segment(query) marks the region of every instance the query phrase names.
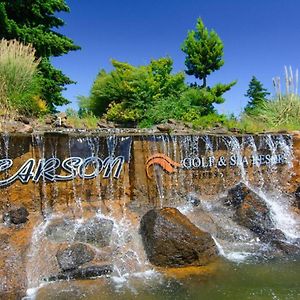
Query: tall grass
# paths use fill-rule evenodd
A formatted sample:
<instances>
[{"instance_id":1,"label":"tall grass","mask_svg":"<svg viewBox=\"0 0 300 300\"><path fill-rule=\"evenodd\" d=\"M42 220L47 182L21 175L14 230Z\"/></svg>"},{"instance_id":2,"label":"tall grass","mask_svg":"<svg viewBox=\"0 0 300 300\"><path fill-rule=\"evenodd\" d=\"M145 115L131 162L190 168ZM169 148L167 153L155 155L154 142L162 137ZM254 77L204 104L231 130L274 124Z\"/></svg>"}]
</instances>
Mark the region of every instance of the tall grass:
<instances>
[{"instance_id":1,"label":"tall grass","mask_svg":"<svg viewBox=\"0 0 300 300\"><path fill-rule=\"evenodd\" d=\"M298 94L298 70L294 73L291 67L285 67L284 86L286 91L282 92L282 86L280 77L273 78L273 83L276 95L275 95L274 99L267 101L253 111L250 115L244 114L241 119L240 126L243 129L247 131L260 131L264 130L267 131L290 130L300 130L300 97Z\"/></svg>"},{"instance_id":2,"label":"tall grass","mask_svg":"<svg viewBox=\"0 0 300 300\"><path fill-rule=\"evenodd\" d=\"M35 57L35 49L30 45L25 45L15 40L8 40L2 39L0 42L0 103L1 113L10 115L13 114L23 114L27 115L36 114L42 110L46 110L43 100L39 99L40 87L40 80L37 68L40 61Z\"/></svg>"}]
</instances>

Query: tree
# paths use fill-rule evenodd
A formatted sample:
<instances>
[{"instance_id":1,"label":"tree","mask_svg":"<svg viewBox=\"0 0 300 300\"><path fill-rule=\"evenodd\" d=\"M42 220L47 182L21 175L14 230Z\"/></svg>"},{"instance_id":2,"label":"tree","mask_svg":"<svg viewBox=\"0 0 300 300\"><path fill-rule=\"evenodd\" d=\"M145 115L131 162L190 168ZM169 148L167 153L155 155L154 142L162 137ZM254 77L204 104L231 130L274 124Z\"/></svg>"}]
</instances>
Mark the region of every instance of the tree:
<instances>
[{"instance_id":1,"label":"tree","mask_svg":"<svg viewBox=\"0 0 300 300\"><path fill-rule=\"evenodd\" d=\"M231 87L236 84L236 81L226 84L219 83L211 87L207 86L207 76L222 67L224 63L223 56L223 44L216 32L212 30L210 31L205 27L203 21L198 17L196 28L196 31L189 31L187 37L182 46L182 51L186 53L185 64L187 68L186 73L189 75L193 75L198 79L202 80L202 84L200 87L197 83L191 86L198 88L197 104L201 111L201 115L209 114L215 112L213 105L215 103L222 103L226 100L222 96L226 91L230 90Z\"/></svg>"},{"instance_id":2,"label":"tree","mask_svg":"<svg viewBox=\"0 0 300 300\"><path fill-rule=\"evenodd\" d=\"M75 83L60 71L54 68L50 61L50 57L55 57L60 56L74 50L80 49L80 47L76 46L71 39L53 30L53 28L58 28L64 25L64 21L54 15L58 12L69 12L69 7L64 0L20 0L16 1L6 0L0 0L0 38L12 39L16 39L25 44L31 43L36 50L36 56L40 58L39 71L42 76L42 86L41 97L46 101L48 106L51 110L55 110L55 106L69 103L69 101L63 97L61 93L65 89L65 85Z\"/></svg>"},{"instance_id":3,"label":"tree","mask_svg":"<svg viewBox=\"0 0 300 300\"><path fill-rule=\"evenodd\" d=\"M104 70L100 71L92 87L90 97L80 97L80 106L82 111L91 111L96 115L101 116L104 114L111 120L125 122L133 121L137 122L143 119L148 109L153 106L157 101L165 101L170 97L180 97L181 92L187 88L184 82L184 73L171 74L173 65L173 61L169 58L161 58L157 60L152 60L148 65L136 67L126 63L112 60L113 69L109 74Z\"/></svg>"},{"instance_id":4,"label":"tree","mask_svg":"<svg viewBox=\"0 0 300 300\"><path fill-rule=\"evenodd\" d=\"M206 87L207 83L207 76L213 72L220 69L224 65L223 54L223 44L221 40L217 34L214 30L209 31L204 25L203 21L199 18L198 18L196 27L196 31L193 30L189 31L187 37L184 42L182 46L182 51L186 54L185 63L187 68L186 73L189 75L194 75L198 79L202 80L202 87Z\"/></svg>"},{"instance_id":5,"label":"tree","mask_svg":"<svg viewBox=\"0 0 300 300\"><path fill-rule=\"evenodd\" d=\"M254 76L253 76L249 84L249 87L245 95L247 97L250 99L247 104L245 108L245 112L248 114L254 113L255 109L262 106L267 100L267 96L271 94L265 89L260 81Z\"/></svg>"}]
</instances>

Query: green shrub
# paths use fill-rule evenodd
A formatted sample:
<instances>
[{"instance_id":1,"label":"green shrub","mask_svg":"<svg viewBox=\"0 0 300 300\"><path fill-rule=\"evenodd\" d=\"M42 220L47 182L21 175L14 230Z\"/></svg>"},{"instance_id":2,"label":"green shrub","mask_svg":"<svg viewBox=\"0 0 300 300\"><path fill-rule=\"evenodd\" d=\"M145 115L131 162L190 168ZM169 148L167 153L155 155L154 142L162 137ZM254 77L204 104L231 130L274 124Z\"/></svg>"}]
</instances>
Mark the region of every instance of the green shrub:
<instances>
[{"instance_id":1,"label":"green shrub","mask_svg":"<svg viewBox=\"0 0 300 300\"><path fill-rule=\"evenodd\" d=\"M107 112L105 116L108 120L117 122L121 123L134 122L141 119L141 111L137 108L131 108L133 109L126 107L126 106L124 102L120 103L116 103L114 102L110 104L109 105Z\"/></svg>"},{"instance_id":2,"label":"green shrub","mask_svg":"<svg viewBox=\"0 0 300 300\"><path fill-rule=\"evenodd\" d=\"M39 63L35 56L35 49L30 45L25 45L15 40L8 41L3 39L0 42L0 104L2 111L10 114L13 113L29 115L36 115L42 112L46 112L47 108L45 103L39 96L41 88L40 79L37 71L37 67Z\"/></svg>"}]
</instances>

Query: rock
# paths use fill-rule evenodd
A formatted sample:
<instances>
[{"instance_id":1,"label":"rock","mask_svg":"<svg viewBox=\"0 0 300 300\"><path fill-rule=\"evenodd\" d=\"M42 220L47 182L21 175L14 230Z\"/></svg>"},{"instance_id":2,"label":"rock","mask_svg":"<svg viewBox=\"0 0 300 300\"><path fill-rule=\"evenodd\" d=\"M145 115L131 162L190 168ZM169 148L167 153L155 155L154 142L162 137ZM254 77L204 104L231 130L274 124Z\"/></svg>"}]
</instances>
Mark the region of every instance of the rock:
<instances>
[{"instance_id":1,"label":"rock","mask_svg":"<svg viewBox=\"0 0 300 300\"><path fill-rule=\"evenodd\" d=\"M76 223L74 220L64 219L57 219L53 221L46 227L45 233L48 239L57 242L66 242L74 240Z\"/></svg>"},{"instance_id":2,"label":"rock","mask_svg":"<svg viewBox=\"0 0 300 300\"><path fill-rule=\"evenodd\" d=\"M45 124L49 125L53 124L56 120L56 117L52 115L50 115L46 117L44 121L45 123Z\"/></svg>"},{"instance_id":3,"label":"rock","mask_svg":"<svg viewBox=\"0 0 300 300\"><path fill-rule=\"evenodd\" d=\"M97 126L98 128L102 128L107 129L111 127L107 124L107 123L99 121L98 123L97 121Z\"/></svg>"},{"instance_id":4,"label":"rock","mask_svg":"<svg viewBox=\"0 0 300 300\"><path fill-rule=\"evenodd\" d=\"M110 243L114 222L112 220L106 219L92 218L94 219L89 220L86 222L82 223L80 227L79 227L75 236L75 241L78 241L86 243L90 243L95 245L98 247L105 247L109 245Z\"/></svg>"},{"instance_id":5,"label":"rock","mask_svg":"<svg viewBox=\"0 0 300 300\"><path fill-rule=\"evenodd\" d=\"M169 133L174 129L174 125L172 124L160 124L156 126L157 129L162 132Z\"/></svg>"},{"instance_id":6,"label":"rock","mask_svg":"<svg viewBox=\"0 0 300 300\"><path fill-rule=\"evenodd\" d=\"M67 114L64 112L60 112L56 114L56 117L62 119L60 120L67 119Z\"/></svg>"},{"instance_id":7,"label":"rock","mask_svg":"<svg viewBox=\"0 0 300 300\"><path fill-rule=\"evenodd\" d=\"M90 261L94 259L95 255L94 251L88 246L84 244L80 243L70 245L65 248L58 250L57 254L56 255L57 260L60 267L63 271L76 269L81 265Z\"/></svg>"},{"instance_id":8,"label":"rock","mask_svg":"<svg viewBox=\"0 0 300 300\"><path fill-rule=\"evenodd\" d=\"M13 209L3 214L3 221L6 223L11 223L16 225L26 223L28 220L29 213L27 209L24 207L19 207L21 208Z\"/></svg>"},{"instance_id":9,"label":"rock","mask_svg":"<svg viewBox=\"0 0 300 300\"><path fill-rule=\"evenodd\" d=\"M98 266L96 265L94 266L90 266L73 270L68 271L57 274L58 275L51 276L44 281L48 281L67 280L72 279L89 279L105 275L107 275L113 272L113 266L111 265L102 265Z\"/></svg>"},{"instance_id":10,"label":"rock","mask_svg":"<svg viewBox=\"0 0 300 300\"><path fill-rule=\"evenodd\" d=\"M169 119L168 118L167 123L175 125L181 124L180 125L183 123L179 121L174 119Z\"/></svg>"},{"instance_id":11,"label":"rock","mask_svg":"<svg viewBox=\"0 0 300 300\"><path fill-rule=\"evenodd\" d=\"M300 209L300 185L295 192L295 200L293 204L295 204L293 205L299 209Z\"/></svg>"},{"instance_id":12,"label":"rock","mask_svg":"<svg viewBox=\"0 0 300 300\"><path fill-rule=\"evenodd\" d=\"M229 131L233 133L242 133L242 130L238 129L240 128L232 127L234 128L229 128Z\"/></svg>"},{"instance_id":13,"label":"rock","mask_svg":"<svg viewBox=\"0 0 300 300\"><path fill-rule=\"evenodd\" d=\"M281 230L277 229L268 229L270 230L266 230L264 233L260 238L260 240L267 243L275 241L282 241L286 239L285 235L284 234Z\"/></svg>"},{"instance_id":14,"label":"rock","mask_svg":"<svg viewBox=\"0 0 300 300\"><path fill-rule=\"evenodd\" d=\"M30 124L30 119L25 116L22 116L18 117L17 121L19 121L25 124Z\"/></svg>"},{"instance_id":15,"label":"rock","mask_svg":"<svg viewBox=\"0 0 300 300\"><path fill-rule=\"evenodd\" d=\"M169 267L192 266L198 266L207 264L216 258L217 254L217 248L210 234L201 230L192 223L190 221L187 217L182 214L175 208L165 208L161 209L153 209L147 212L141 219L140 231L147 256L150 262L156 266Z\"/></svg>"},{"instance_id":16,"label":"rock","mask_svg":"<svg viewBox=\"0 0 300 300\"><path fill-rule=\"evenodd\" d=\"M274 246L282 252L287 255L300 255L300 249L299 247L295 245L284 241L276 240L277 241L273 241L272 244Z\"/></svg>"},{"instance_id":17,"label":"rock","mask_svg":"<svg viewBox=\"0 0 300 300\"><path fill-rule=\"evenodd\" d=\"M270 216L270 212L268 207L264 200L260 196L250 189L243 183L240 183L228 191L228 194L225 200L225 205L231 206L235 209L235 213L234 220L239 224L250 229L252 231L261 236L266 232L273 228L273 224Z\"/></svg>"},{"instance_id":18,"label":"rock","mask_svg":"<svg viewBox=\"0 0 300 300\"><path fill-rule=\"evenodd\" d=\"M215 127L210 129L211 132L215 134L228 134L228 130L227 129L223 127L219 124L218 127L216 124Z\"/></svg>"},{"instance_id":19,"label":"rock","mask_svg":"<svg viewBox=\"0 0 300 300\"><path fill-rule=\"evenodd\" d=\"M33 131L33 127L31 125L23 124L22 128L21 126L20 129L17 131L20 133L32 133Z\"/></svg>"},{"instance_id":20,"label":"rock","mask_svg":"<svg viewBox=\"0 0 300 300\"><path fill-rule=\"evenodd\" d=\"M187 197L187 202L191 204L196 207L200 205L201 204L201 200L196 195L190 194Z\"/></svg>"}]
</instances>

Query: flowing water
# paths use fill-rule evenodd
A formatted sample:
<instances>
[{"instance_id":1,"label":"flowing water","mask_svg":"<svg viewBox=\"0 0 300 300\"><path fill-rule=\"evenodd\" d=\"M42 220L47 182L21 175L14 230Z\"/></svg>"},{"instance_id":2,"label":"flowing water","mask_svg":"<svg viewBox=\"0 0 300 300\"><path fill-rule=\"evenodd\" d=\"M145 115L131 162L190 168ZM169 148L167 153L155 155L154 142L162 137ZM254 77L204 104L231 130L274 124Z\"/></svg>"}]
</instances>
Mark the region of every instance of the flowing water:
<instances>
[{"instance_id":1,"label":"flowing water","mask_svg":"<svg viewBox=\"0 0 300 300\"><path fill-rule=\"evenodd\" d=\"M273 261L268 263L250 264L237 264L227 261L218 266L217 272L192 275L183 278L173 277L162 277L161 275L151 272L140 274L134 274L128 279L126 285L121 285L112 278L99 279L91 282L61 282L46 286L40 289L37 295L37 299L49 300L56 299L86 299L90 300L125 299L137 299L162 300L166 299L221 300L280 300L295 300L300 299L300 288L299 281L300 265L299 261Z\"/></svg>"},{"instance_id":2,"label":"flowing water","mask_svg":"<svg viewBox=\"0 0 300 300\"><path fill-rule=\"evenodd\" d=\"M238 224L233 217L233 210L224 205L223 198L227 195L227 190L236 184L242 182L261 197L270 211L270 215L274 228L282 231L287 242L292 245L299 245L300 235L300 217L291 208L291 197L283 188L292 172L293 149L292 140L289 136L278 135L248 136L241 137L227 136L220 137L202 136L178 136L158 135L137 137L142 147L136 152L131 137L111 135L104 140L97 137L70 137L65 146L68 156L75 158L92 157L92 170L86 166L80 171L91 177L95 174L95 198L101 205L89 204L88 209L84 197L88 188L89 180L83 176L79 184L73 179L69 193L75 200L75 207L66 202L63 212L56 208L56 199L60 194L60 185L54 181L50 196L45 178L40 182L41 210L43 217L33 231L31 242L27 255L26 271L27 277L27 296L23 299L208 299L300 299L300 260L278 257L270 245L262 240L252 231ZM148 262L138 230L141 210L129 207L131 199L133 204L141 201L152 201L151 205L160 208L167 206L176 207L192 221L195 225L211 234L218 248L220 257L218 262L193 272L186 271L184 275L178 270L168 275L164 270L154 267ZM49 277L57 272L55 254L61 243L76 243L77 235L82 229L91 230L89 220L104 220L113 224L110 245L106 247L91 245L97 256L113 265L114 273L105 277L86 280L48 281ZM163 170L162 165L154 165L151 170L152 178L147 178L148 186L141 185L139 175L131 175L119 185L113 177L115 165L108 166L109 175L105 182L97 175L105 171L96 158L101 156L105 148L108 157L123 156L130 175L130 168L142 159L141 150L148 158L161 152L181 166L176 170L172 170L171 175ZM45 149L45 143L42 136L33 136L33 142L36 146L33 155L42 159L58 156L61 145L52 143L50 149ZM144 188L144 198L132 196L124 186L136 185L133 194L139 195L136 190ZM6 158L8 157L9 137L3 136ZM145 214L148 203L144 202L145 206L141 211ZM72 177L81 176L74 171ZM53 232L53 226L63 223L57 227Z\"/></svg>"}]
</instances>

